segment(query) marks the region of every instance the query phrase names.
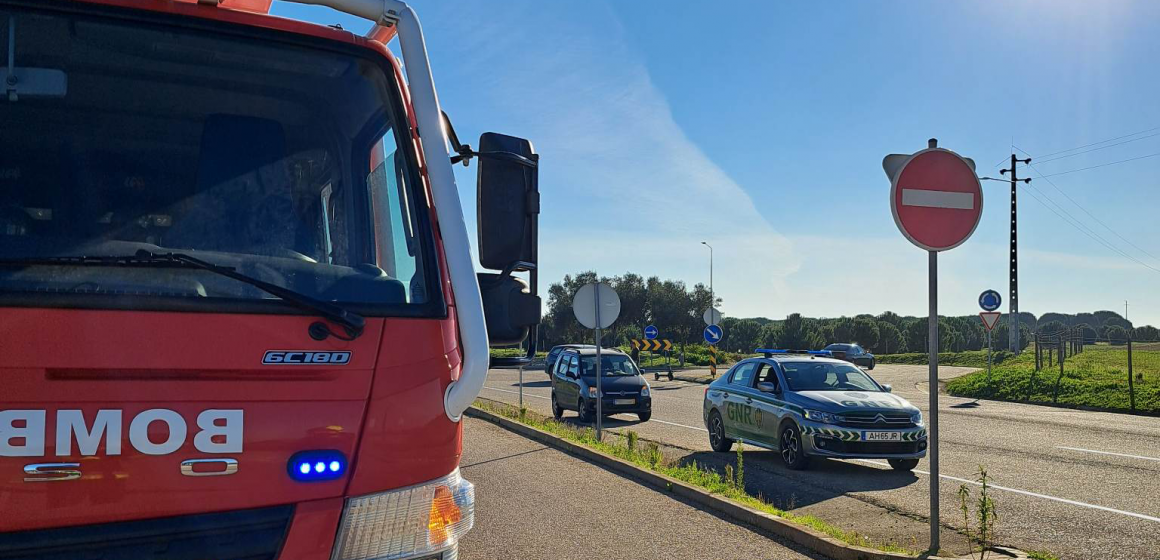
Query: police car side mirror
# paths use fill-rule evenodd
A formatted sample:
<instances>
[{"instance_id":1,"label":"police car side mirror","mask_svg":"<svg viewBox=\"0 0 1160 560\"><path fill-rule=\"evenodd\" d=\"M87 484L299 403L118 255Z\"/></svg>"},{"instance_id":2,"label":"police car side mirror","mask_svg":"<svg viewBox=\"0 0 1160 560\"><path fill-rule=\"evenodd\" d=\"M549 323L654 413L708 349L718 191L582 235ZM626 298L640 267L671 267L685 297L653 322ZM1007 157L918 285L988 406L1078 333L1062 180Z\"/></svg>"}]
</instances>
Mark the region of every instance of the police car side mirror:
<instances>
[{"instance_id":1,"label":"police car side mirror","mask_svg":"<svg viewBox=\"0 0 1160 560\"><path fill-rule=\"evenodd\" d=\"M888 384L883 384L882 386L885 392L890 393L892 392L892 385Z\"/></svg>"},{"instance_id":2,"label":"police car side mirror","mask_svg":"<svg viewBox=\"0 0 1160 560\"><path fill-rule=\"evenodd\" d=\"M760 392L769 393L776 393L780 392L777 385L771 382L760 382L757 384L757 388Z\"/></svg>"}]
</instances>

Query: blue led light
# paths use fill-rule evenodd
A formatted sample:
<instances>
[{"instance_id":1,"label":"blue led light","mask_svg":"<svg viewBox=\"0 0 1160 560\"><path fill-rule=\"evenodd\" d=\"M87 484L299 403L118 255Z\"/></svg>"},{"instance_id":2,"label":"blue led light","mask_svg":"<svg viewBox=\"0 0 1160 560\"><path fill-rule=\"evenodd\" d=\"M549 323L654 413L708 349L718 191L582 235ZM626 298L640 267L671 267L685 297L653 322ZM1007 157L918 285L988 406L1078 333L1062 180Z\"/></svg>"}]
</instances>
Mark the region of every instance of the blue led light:
<instances>
[{"instance_id":1,"label":"blue led light","mask_svg":"<svg viewBox=\"0 0 1160 560\"><path fill-rule=\"evenodd\" d=\"M296 453L289 460L287 466L287 473L293 479L300 482L309 482L333 480L343 477L347 468L347 458L342 452L335 450L310 450Z\"/></svg>"}]
</instances>

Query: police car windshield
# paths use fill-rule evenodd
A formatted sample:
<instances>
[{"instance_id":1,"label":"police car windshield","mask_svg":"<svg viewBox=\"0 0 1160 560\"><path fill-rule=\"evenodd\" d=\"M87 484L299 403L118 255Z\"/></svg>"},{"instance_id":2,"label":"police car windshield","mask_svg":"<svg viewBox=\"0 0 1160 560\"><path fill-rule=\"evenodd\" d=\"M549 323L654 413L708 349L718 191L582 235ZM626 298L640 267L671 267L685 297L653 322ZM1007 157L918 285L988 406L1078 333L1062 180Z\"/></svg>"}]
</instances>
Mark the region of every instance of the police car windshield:
<instances>
[{"instance_id":1,"label":"police car windshield","mask_svg":"<svg viewBox=\"0 0 1160 560\"><path fill-rule=\"evenodd\" d=\"M603 376L630 376L640 374L632 360L625 356L619 355L601 355L601 372ZM581 356L581 374L584 376L596 376L596 355Z\"/></svg>"},{"instance_id":2,"label":"police car windshield","mask_svg":"<svg viewBox=\"0 0 1160 560\"><path fill-rule=\"evenodd\" d=\"M809 362L782 362L788 387L792 391L838 391L851 390L877 392L881 391L880 387L867 375L854 365L811 361Z\"/></svg>"}]
</instances>

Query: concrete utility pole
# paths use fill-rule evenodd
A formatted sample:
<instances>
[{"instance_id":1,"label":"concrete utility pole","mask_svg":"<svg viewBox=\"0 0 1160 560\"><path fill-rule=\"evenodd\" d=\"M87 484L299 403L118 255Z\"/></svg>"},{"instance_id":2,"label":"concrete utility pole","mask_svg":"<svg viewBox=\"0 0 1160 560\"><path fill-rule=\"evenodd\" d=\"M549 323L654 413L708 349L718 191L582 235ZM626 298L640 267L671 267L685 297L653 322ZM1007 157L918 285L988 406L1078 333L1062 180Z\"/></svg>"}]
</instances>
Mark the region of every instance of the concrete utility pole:
<instances>
[{"instance_id":1,"label":"concrete utility pole","mask_svg":"<svg viewBox=\"0 0 1160 560\"><path fill-rule=\"evenodd\" d=\"M710 252L710 291L711 299L709 309L710 307L710 316L713 317L713 310L715 310L715 296L713 288L713 249L711 245L702 240L702 244L709 248Z\"/></svg>"},{"instance_id":2,"label":"concrete utility pole","mask_svg":"<svg viewBox=\"0 0 1160 560\"><path fill-rule=\"evenodd\" d=\"M1011 229L1010 234L1010 263L1009 286L1009 349L1015 353L1019 353L1020 346L1019 341L1018 288L1017 245L1017 185L1018 181L1016 168L1018 163L1030 164L1031 158L1020 160L1012 153L1011 158L1010 169L999 170L1002 175L1010 172L1011 197L1010 218ZM1030 183L1031 179L1021 179L1025 183Z\"/></svg>"}]
</instances>

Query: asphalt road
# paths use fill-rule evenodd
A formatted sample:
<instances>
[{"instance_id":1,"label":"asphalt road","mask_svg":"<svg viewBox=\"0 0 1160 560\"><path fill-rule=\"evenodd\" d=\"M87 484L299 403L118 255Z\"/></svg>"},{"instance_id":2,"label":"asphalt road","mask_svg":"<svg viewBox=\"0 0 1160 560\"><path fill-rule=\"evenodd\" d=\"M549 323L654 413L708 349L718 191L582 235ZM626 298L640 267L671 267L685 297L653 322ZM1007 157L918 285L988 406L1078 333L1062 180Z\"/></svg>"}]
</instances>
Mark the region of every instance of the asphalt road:
<instances>
[{"instance_id":1,"label":"asphalt road","mask_svg":"<svg viewBox=\"0 0 1160 560\"><path fill-rule=\"evenodd\" d=\"M970 400L940 395L941 522L960 528L963 524L956 493L959 486L974 479L979 466L985 464L993 481L999 516L999 543L1029 550L1047 549L1066 558L1160 559L1160 419L987 401L969 407ZM808 472L788 472L774 452L753 450L746 453L747 486L784 508L800 509L849 528L921 549L927 545L927 532L921 527L929 514L929 459L922 462L913 474L891 472L884 461L816 461ZM632 429L647 438L689 449L693 458L704 464L732 462L732 454L711 453L701 417L704 385L680 381L652 381L654 403L653 419L643 424L629 414L608 419L614 429ZM928 416L927 366L883 365L871 372L880 382L892 384L895 393L911 401ZM525 406L550 415L548 376L541 370L525 370ZM481 397L516 403L518 370L492 370ZM956 552L963 551L962 537L944 530L944 547ZM971 370L964 368L940 368L940 379L946 380Z\"/></svg>"},{"instance_id":2,"label":"asphalt road","mask_svg":"<svg viewBox=\"0 0 1160 560\"><path fill-rule=\"evenodd\" d=\"M469 418L465 420L465 444L461 467L462 475L476 485L475 526L460 543L460 557L475 559L519 559L588 560L595 558L633 558L675 560L729 557L802 560L819 557L729 522L584 461L515 434L484 421Z\"/></svg>"}]
</instances>

